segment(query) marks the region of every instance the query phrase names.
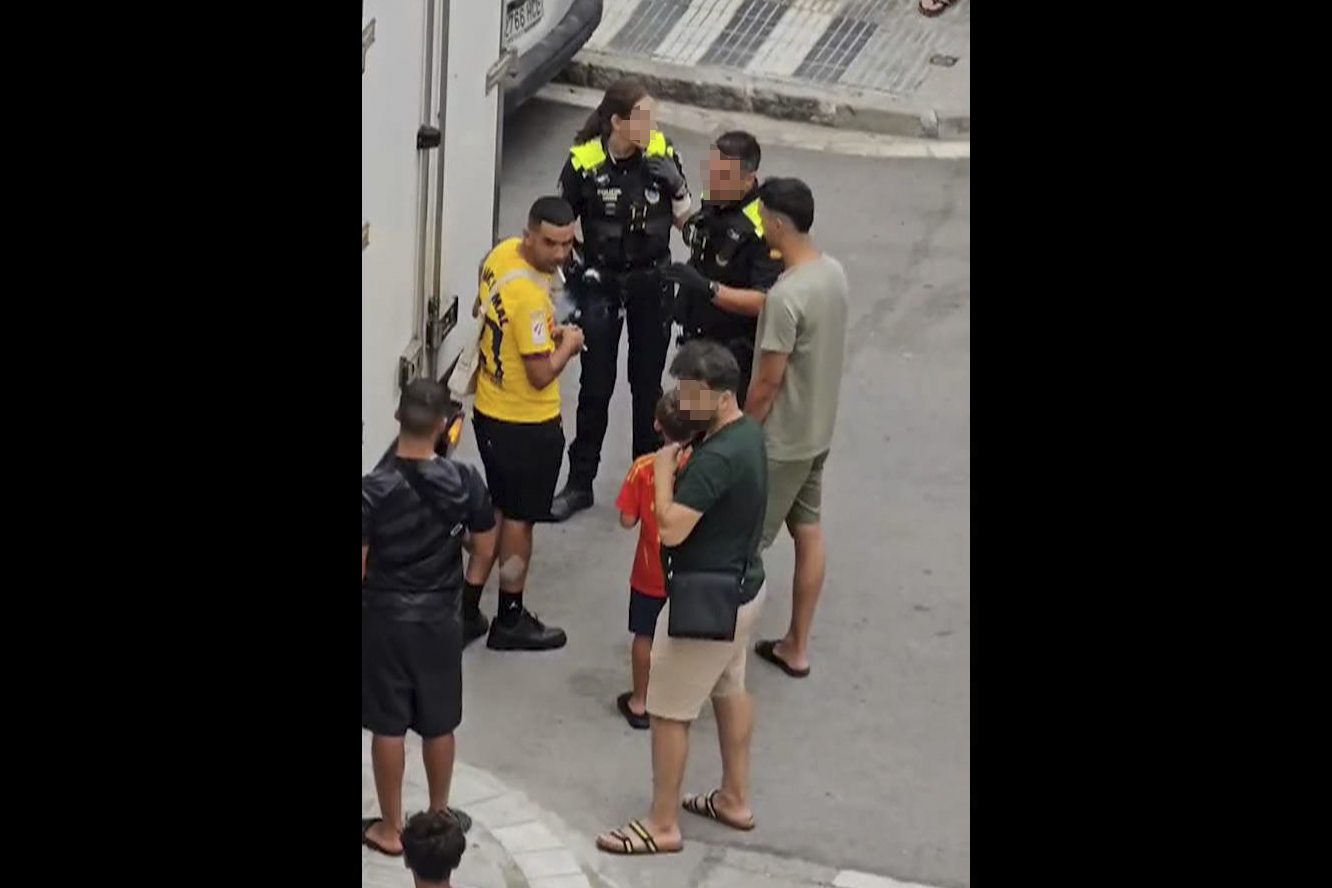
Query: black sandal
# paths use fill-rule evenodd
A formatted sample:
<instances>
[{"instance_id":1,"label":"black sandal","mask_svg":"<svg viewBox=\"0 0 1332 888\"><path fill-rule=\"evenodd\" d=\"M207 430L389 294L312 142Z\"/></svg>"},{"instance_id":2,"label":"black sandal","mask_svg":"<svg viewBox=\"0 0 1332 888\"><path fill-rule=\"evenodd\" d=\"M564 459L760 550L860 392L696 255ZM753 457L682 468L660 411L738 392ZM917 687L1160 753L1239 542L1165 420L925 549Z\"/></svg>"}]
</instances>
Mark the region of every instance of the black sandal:
<instances>
[{"instance_id":1,"label":"black sandal","mask_svg":"<svg viewBox=\"0 0 1332 888\"><path fill-rule=\"evenodd\" d=\"M936 17L941 15L946 11L954 4L955 0L934 0L940 6L936 9L931 10L924 8L923 1L918 4L918 9L923 16L930 17Z\"/></svg>"},{"instance_id":2,"label":"black sandal","mask_svg":"<svg viewBox=\"0 0 1332 888\"><path fill-rule=\"evenodd\" d=\"M362 842L363 846L368 847L377 852L386 856L395 858L403 856L403 851L399 850L395 852L388 850L376 842L368 836L368 830L374 825L382 821L382 818L377 817L373 818L363 818L362 823Z\"/></svg>"},{"instance_id":3,"label":"black sandal","mask_svg":"<svg viewBox=\"0 0 1332 888\"><path fill-rule=\"evenodd\" d=\"M683 850L683 846L672 848L661 848L639 820L633 820L625 828L613 830L596 839L597 848L606 853L624 856L634 856L678 853ZM603 837L607 837L613 841L603 842Z\"/></svg>"},{"instance_id":4,"label":"black sandal","mask_svg":"<svg viewBox=\"0 0 1332 888\"><path fill-rule=\"evenodd\" d=\"M618 697L616 702L618 710L624 717L631 727L637 730L645 730L650 728L650 720L646 712L642 714L634 713L629 706L629 701L632 696L632 692L625 692Z\"/></svg>"},{"instance_id":5,"label":"black sandal","mask_svg":"<svg viewBox=\"0 0 1332 888\"><path fill-rule=\"evenodd\" d=\"M744 823L732 820L723 815L715 806L715 798L721 790L715 790L706 795L688 795L683 799L682 806L685 811L720 823L733 829L741 831L752 831L756 824L752 817L748 823Z\"/></svg>"},{"instance_id":6,"label":"black sandal","mask_svg":"<svg viewBox=\"0 0 1332 888\"><path fill-rule=\"evenodd\" d=\"M811 672L809 667L799 670L792 667L775 652L776 640L765 640L759 642L755 647L755 653L761 658L775 665L792 678L807 678Z\"/></svg>"}]
</instances>

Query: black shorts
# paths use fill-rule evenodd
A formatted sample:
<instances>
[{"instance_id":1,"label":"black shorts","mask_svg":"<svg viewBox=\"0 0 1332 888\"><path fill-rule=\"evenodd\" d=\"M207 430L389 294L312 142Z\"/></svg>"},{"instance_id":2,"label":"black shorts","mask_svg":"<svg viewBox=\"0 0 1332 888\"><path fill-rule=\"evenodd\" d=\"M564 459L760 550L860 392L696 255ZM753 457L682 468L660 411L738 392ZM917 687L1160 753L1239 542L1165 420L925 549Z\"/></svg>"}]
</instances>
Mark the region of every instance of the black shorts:
<instances>
[{"instance_id":1,"label":"black shorts","mask_svg":"<svg viewBox=\"0 0 1332 888\"><path fill-rule=\"evenodd\" d=\"M382 613L362 610L362 727L377 735L394 737L403 736L410 729L427 740L452 733L461 722L462 684L461 667L462 637L460 620L453 616L426 622L402 622Z\"/></svg>"},{"instance_id":2,"label":"black shorts","mask_svg":"<svg viewBox=\"0 0 1332 888\"><path fill-rule=\"evenodd\" d=\"M564 452L564 437L561 419L557 417L543 423L515 423L493 419L475 410L473 417L478 449L483 463L492 502L506 518L517 521L532 522L548 520Z\"/></svg>"},{"instance_id":3,"label":"black shorts","mask_svg":"<svg viewBox=\"0 0 1332 888\"><path fill-rule=\"evenodd\" d=\"M667 600L665 597L659 598L651 596L631 588L628 629L631 633L638 636L654 637L658 618Z\"/></svg>"}]
</instances>

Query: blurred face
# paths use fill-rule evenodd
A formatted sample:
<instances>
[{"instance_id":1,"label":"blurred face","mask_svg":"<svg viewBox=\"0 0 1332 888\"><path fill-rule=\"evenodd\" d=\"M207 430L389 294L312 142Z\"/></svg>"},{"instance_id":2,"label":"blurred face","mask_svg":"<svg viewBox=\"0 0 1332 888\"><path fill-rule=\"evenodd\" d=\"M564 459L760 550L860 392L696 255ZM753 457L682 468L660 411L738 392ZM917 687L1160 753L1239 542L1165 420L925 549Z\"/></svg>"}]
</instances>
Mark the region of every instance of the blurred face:
<instances>
[{"instance_id":1,"label":"blurred face","mask_svg":"<svg viewBox=\"0 0 1332 888\"><path fill-rule=\"evenodd\" d=\"M613 132L623 140L636 146L641 150L646 150L654 127L654 103L651 97L645 96L634 105L628 118L623 118L618 115L612 115L611 122Z\"/></svg>"},{"instance_id":2,"label":"blurred face","mask_svg":"<svg viewBox=\"0 0 1332 888\"><path fill-rule=\"evenodd\" d=\"M709 198L713 200L734 201L744 197L752 187L756 179L755 173L743 169L742 162L738 159L726 157L714 146L710 150L705 171L705 176L708 182Z\"/></svg>"},{"instance_id":3,"label":"blurred face","mask_svg":"<svg viewBox=\"0 0 1332 888\"><path fill-rule=\"evenodd\" d=\"M713 391L700 381L682 379L679 383L679 393L681 409L685 416L700 429L705 429L711 426L724 403L724 398L731 397L730 393Z\"/></svg>"},{"instance_id":4,"label":"blurred face","mask_svg":"<svg viewBox=\"0 0 1332 888\"><path fill-rule=\"evenodd\" d=\"M547 274L553 273L565 263L573 247L575 227L573 223L566 226L555 226L544 221L537 230L524 229L524 242L528 260L540 271Z\"/></svg>"}]
</instances>

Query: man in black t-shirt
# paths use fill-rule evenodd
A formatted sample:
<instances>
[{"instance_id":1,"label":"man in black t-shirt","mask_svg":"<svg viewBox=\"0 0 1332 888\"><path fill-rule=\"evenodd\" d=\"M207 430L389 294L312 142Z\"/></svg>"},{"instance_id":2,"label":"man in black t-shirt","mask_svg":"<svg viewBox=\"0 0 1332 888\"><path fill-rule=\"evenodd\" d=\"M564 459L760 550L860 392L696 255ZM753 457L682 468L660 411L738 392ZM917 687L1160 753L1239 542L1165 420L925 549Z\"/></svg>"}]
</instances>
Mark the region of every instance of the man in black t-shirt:
<instances>
[{"instance_id":1,"label":"man in black t-shirt","mask_svg":"<svg viewBox=\"0 0 1332 888\"><path fill-rule=\"evenodd\" d=\"M372 758L381 817L362 820L363 844L393 857L402 855L402 780L405 764L405 733L410 729L421 735L431 810L447 810L455 752L454 731L461 721L461 600L465 535L476 554L492 558L497 537L495 513L485 485L477 469L436 455L435 444L444 431L448 397L441 385L425 379L410 383L402 393L397 415L401 428L394 457L362 479L362 726L373 733ZM466 828L471 819L456 809L453 813Z\"/></svg>"}]
</instances>

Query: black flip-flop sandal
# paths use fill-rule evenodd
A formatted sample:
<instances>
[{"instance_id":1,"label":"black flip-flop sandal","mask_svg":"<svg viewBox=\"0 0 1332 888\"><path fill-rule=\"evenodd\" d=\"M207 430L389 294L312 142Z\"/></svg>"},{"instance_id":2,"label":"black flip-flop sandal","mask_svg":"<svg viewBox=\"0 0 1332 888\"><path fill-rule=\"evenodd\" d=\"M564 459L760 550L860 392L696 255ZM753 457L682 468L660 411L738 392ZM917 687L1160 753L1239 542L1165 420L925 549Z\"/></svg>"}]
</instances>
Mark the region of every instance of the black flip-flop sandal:
<instances>
[{"instance_id":1,"label":"black flip-flop sandal","mask_svg":"<svg viewBox=\"0 0 1332 888\"><path fill-rule=\"evenodd\" d=\"M792 678L807 678L811 672L809 667L799 670L792 667L775 652L776 640L765 640L759 642L755 647L755 653L761 658L776 666Z\"/></svg>"},{"instance_id":2,"label":"black flip-flop sandal","mask_svg":"<svg viewBox=\"0 0 1332 888\"><path fill-rule=\"evenodd\" d=\"M683 798L682 806L685 811L720 823L733 829L746 832L751 831L755 828L756 824L752 818L748 823L737 822L726 817L715 807L715 798L721 790L715 790L706 795L690 795Z\"/></svg>"},{"instance_id":3,"label":"black flip-flop sandal","mask_svg":"<svg viewBox=\"0 0 1332 888\"><path fill-rule=\"evenodd\" d=\"M680 853L684 847L670 848L661 848L639 820L629 822L626 828L613 830L606 834L622 845L611 847L602 844L599 836L596 844L598 849L606 853L624 856L636 856Z\"/></svg>"},{"instance_id":4,"label":"black flip-flop sandal","mask_svg":"<svg viewBox=\"0 0 1332 888\"><path fill-rule=\"evenodd\" d=\"M374 825L382 821L382 818L363 818L362 823L362 844L381 854L390 857L401 857L404 851L400 850L395 852L386 849L368 836L368 830Z\"/></svg>"},{"instance_id":5,"label":"black flip-flop sandal","mask_svg":"<svg viewBox=\"0 0 1332 888\"><path fill-rule=\"evenodd\" d=\"M927 17L936 17L941 15L946 11L954 4L955 0L935 0L940 4L938 9L928 10L918 2L918 11L923 15Z\"/></svg>"},{"instance_id":6,"label":"black flip-flop sandal","mask_svg":"<svg viewBox=\"0 0 1332 888\"><path fill-rule=\"evenodd\" d=\"M633 712L629 706L629 701L632 696L632 692L626 692L617 697L617 708L632 728L639 730L645 730L650 728L650 720L646 712L641 715Z\"/></svg>"}]
</instances>

